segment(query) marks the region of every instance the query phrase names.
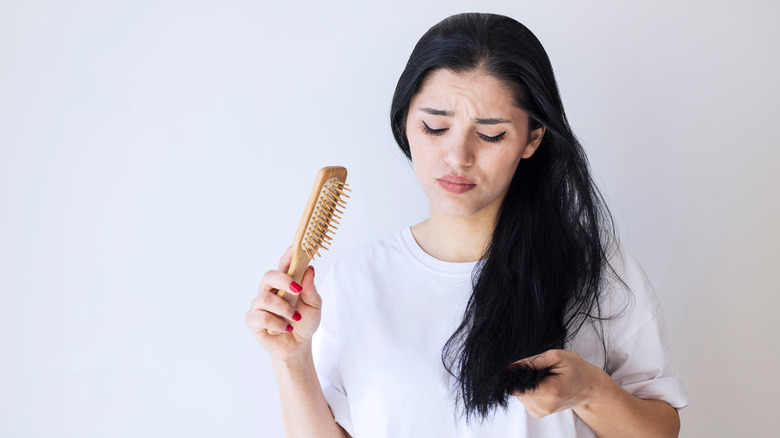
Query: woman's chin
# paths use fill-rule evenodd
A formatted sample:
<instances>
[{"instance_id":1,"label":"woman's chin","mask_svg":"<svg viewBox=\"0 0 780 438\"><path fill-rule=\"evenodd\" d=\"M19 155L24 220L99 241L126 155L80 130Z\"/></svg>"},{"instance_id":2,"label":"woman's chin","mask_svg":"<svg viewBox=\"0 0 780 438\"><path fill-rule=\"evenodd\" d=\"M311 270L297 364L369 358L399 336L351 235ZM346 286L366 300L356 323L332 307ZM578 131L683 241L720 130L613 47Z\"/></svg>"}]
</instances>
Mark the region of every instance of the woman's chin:
<instances>
[{"instance_id":1,"label":"woman's chin","mask_svg":"<svg viewBox=\"0 0 780 438\"><path fill-rule=\"evenodd\" d=\"M449 200L436 205L432 204L431 207L431 213L434 214L434 209L437 216L464 219L478 215L484 212L484 206L466 202Z\"/></svg>"}]
</instances>

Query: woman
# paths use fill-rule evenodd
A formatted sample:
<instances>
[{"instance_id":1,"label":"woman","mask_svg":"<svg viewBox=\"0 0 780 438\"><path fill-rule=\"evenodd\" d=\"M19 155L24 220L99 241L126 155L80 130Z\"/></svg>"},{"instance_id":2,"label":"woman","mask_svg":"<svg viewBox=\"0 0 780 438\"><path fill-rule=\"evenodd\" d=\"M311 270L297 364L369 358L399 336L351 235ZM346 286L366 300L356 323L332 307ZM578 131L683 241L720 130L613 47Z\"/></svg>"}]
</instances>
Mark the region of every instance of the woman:
<instances>
[{"instance_id":1,"label":"woman","mask_svg":"<svg viewBox=\"0 0 780 438\"><path fill-rule=\"evenodd\" d=\"M665 344L663 324L657 300L637 262L614 240L609 213L589 176L586 158L567 122L550 63L540 43L526 27L510 18L488 14L459 14L434 25L418 42L398 83L390 112L395 139L412 163L417 179L430 202L429 219L353 252L336 262L317 291L310 267L299 286L284 274L290 262L289 250L276 270L265 274L246 321L260 344L270 352L281 396L284 427L289 436L559 436L676 436L680 427L677 409L688 403L680 380L675 376ZM281 287L301 293L296 309L272 293ZM270 337L264 329L289 332Z\"/></svg>"}]
</instances>

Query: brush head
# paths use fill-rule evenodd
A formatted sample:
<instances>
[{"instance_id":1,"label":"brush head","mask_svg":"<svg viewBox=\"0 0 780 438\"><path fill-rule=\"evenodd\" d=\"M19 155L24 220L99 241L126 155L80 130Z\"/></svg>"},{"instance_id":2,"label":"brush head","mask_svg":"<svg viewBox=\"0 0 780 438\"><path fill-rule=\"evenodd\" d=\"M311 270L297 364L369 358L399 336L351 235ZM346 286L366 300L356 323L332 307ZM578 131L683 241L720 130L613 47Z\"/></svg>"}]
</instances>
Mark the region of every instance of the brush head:
<instances>
[{"instance_id":1,"label":"brush head","mask_svg":"<svg viewBox=\"0 0 780 438\"><path fill-rule=\"evenodd\" d=\"M338 215L344 213L342 209L346 207L346 202L344 198L350 197L345 193L350 190L345 182L337 177L332 177L323 183L312 212L306 225L304 234L300 243L302 251L308 255L310 259L320 255L319 250L327 250L332 237L331 233L338 228L333 224L339 224L338 220L342 217Z\"/></svg>"}]
</instances>

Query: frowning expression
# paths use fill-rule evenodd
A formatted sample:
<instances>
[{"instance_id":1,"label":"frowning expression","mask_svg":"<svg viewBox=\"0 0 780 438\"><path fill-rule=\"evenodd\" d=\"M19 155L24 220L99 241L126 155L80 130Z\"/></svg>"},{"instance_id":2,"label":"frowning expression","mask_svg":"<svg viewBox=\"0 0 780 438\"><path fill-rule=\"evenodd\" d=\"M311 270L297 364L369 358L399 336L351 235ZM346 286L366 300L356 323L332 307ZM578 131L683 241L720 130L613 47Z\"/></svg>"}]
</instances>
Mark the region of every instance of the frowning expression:
<instances>
[{"instance_id":1,"label":"frowning expression","mask_svg":"<svg viewBox=\"0 0 780 438\"><path fill-rule=\"evenodd\" d=\"M481 71L458 73L443 69L430 72L411 102L406 122L406 135L409 142L413 165L417 179L430 201L432 215L437 214L456 217L466 217L478 214L496 214L521 159L529 158L539 146L544 133L544 127L529 131L527 112L516 105L514 94L509 86L492 76Z\"/></svg>"}]
</instances>

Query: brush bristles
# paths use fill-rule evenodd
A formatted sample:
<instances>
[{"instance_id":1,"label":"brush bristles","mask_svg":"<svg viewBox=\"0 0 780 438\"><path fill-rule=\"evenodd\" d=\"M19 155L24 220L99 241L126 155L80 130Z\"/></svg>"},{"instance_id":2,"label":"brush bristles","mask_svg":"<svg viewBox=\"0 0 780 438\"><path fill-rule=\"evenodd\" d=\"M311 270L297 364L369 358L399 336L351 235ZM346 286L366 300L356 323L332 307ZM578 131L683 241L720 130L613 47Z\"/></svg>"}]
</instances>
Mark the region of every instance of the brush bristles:
<instances>
[{"instance_id":1,"label":"brush bristles","mask_svg":"<svg viewBox=\"0 0 780 438\"><path fill-rule=\"evenodd\" d=\"M336 219L342 219L337 213L344 214L344 212L337 207L345 208L347 202L341 198L346 198L350 197L344 192L352 190L347 188L347 184L337 179L332 179L324 184L311 216L301 245L304 252L312 259L315 255L320 257L319 249L327 250L333 238L327 234L338 228L332 224L340 224Z\"/></svg>"}]
</instances>

